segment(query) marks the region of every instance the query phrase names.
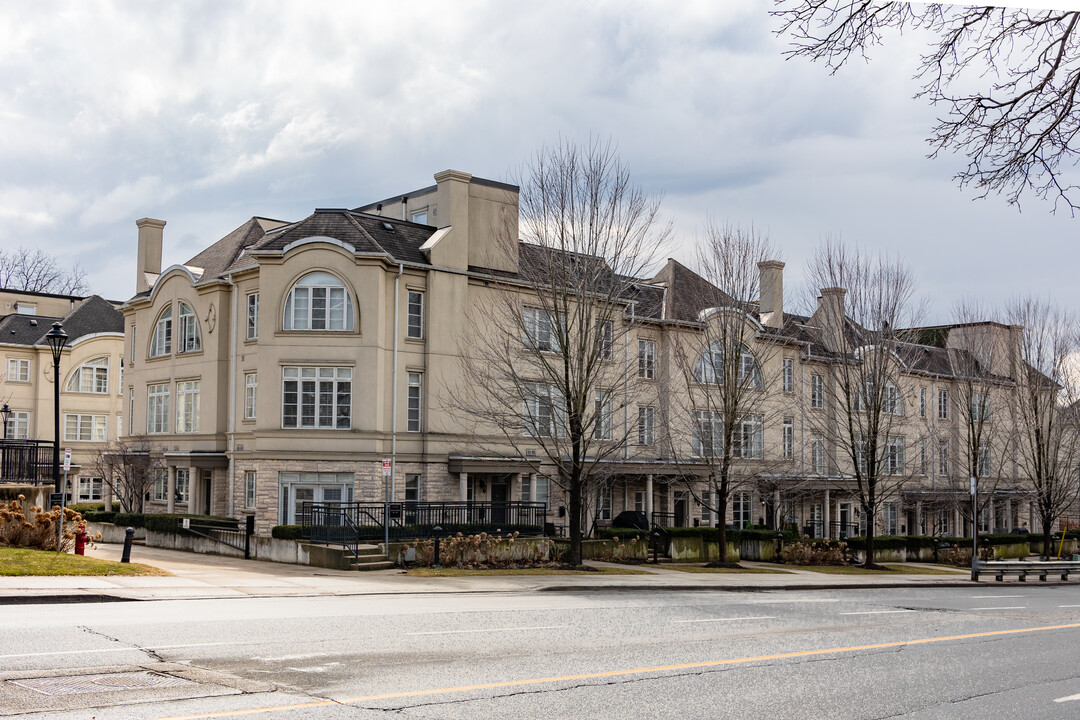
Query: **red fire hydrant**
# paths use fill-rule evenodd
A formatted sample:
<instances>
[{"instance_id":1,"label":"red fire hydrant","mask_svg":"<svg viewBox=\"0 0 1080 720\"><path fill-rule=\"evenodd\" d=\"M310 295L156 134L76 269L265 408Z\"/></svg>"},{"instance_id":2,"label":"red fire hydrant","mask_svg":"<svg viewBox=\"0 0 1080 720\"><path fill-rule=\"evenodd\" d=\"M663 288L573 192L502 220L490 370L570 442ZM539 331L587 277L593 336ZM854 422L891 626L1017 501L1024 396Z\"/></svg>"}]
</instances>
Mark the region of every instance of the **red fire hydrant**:
<instances>
[{"instance_id":1,"label":"red fire hydrant","mask_svg":"<svg viewBox=\"0 0 1080 720\"><path fill-rule=\"evenodd\" d=\"M75 544L74 553L77 555L84 555L85 547L88 535L84 527L80 527L75 534Z\"/></svg>"}]
</instances>

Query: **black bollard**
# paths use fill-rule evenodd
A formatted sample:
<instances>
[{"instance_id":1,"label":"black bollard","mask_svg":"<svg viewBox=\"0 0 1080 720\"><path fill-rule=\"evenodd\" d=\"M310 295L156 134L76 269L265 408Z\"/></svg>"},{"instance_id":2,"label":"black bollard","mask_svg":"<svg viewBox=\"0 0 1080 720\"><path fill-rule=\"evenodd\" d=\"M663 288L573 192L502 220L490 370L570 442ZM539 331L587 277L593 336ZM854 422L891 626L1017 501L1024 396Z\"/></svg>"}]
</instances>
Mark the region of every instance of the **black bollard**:
<instances>
[{"instance_id":1,"label":"black bollard","mask_svg":"<svg viewBox=\"0 0 1080 720\"><path fill-rule=\"evenodd\" d=\"M658 565L658 552L660 536L659 532L654 532L652 537L653 541L653 563Z\"/></svg>"},{"instance_id":2,"label":"black bollard","mask_svg":"<svg viewBox=\"0 0 1080 720\"><path fill-rule=\"evenodd\" d=\"M783 549L783 541L784 535L782 531L778 531L776 534L776 540L777 544L776 549L776 560L778 563L781 559L781 553Z\"/></svg>"},{"instance_id":3,"label":"black bollard","mask_svg":"<svg viewBox=\"0 0 1080 720\"><path fill-rule=\"evenodd\" d=\"M440 561L440 535L442 531L441 526L436 526L433 528L434 538L434 557L433 568L441 568Z\"/></svg>"},{"instance_id":4,"label":"black bollard","mask_svg":"<svg viewBox=\"0 0 1080 720\"><path fill-rule=\"evenodd\" d=\"M130 558L134 532L134 528L128 527L125 532L125 538L123 551L121 561L123 563L130 563Z\"/></svg>"}]
</instances>

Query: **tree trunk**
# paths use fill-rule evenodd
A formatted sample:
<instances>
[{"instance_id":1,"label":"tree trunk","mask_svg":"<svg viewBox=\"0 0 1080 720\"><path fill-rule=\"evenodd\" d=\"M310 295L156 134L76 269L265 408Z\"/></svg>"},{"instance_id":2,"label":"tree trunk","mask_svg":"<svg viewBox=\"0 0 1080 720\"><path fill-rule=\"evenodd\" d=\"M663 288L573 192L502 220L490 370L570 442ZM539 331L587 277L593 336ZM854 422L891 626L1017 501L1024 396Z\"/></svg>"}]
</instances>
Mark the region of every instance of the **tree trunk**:
<instances>
[{"instance_id":1,"label":"tree trunk","mask_svg":"<svg viewBox=\"0 0 1080 720\"><path fill-rule=\"evenodd\" d=\"M570 518L569 523L570 545L570 551L569 564L575 567L582 565L581 523L582 493L581 483L579 479L571 479L569 486L569 508Z\"/></svg>"}]
</instances>

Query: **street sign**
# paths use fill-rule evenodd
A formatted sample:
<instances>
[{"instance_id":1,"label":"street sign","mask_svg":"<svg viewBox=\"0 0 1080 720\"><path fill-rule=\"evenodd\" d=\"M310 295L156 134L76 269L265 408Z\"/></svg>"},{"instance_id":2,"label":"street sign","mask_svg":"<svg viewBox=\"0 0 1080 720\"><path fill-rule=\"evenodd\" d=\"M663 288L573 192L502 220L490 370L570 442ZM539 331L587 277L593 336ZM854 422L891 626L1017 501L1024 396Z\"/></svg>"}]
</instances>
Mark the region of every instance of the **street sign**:
<instances>
[{"instance_id":1,"label":"street sign","mask_svg":"<svg viewBox=\"0 0 1080 720\"><path fill-rule=\"evenodd\" d=\"M391 474L392 464L392 460L388 458L384 458L382 461L382 473L384 477L389 477Z\"/></svg>"},{"instance_id":2,"label":"street sign","mask_svg":"<svg viewBox=\"0 0 1080 720\"><path fill-rule=\"evenodd\" d=\"M970 480L970 494L974 496L976 494L977 486L977 478L971 475Z\"/></svg>"},{"instance_id":3,"label":"street sign","mask_svg":"<svg viewBox=\"0 0 1080 720\"><path fill-rule=\"evenodd\" d=\"M71 452L72 452L70 448L65 448L64 453L63 469L66 473L70 470L71 462Z\"/></svg>"},{"instance_id":4,"label":"street sign","mask_svg":"<svg viewBox=\"0 0 1080 720\"><path fill-rule=\"evenodd\" d=\"M64 493L49 493L49 505L50 509L54 506L64 506Z\"/></svg>"},{"instance_id":5,"label":"street sign","mask_svg":"<svg viewBox=\"0 0 1080 720\"><path fill-rule=\"evenodd\" d=\"M190 518L182 518L182 528L185 529L190 529Z\"/></svg>"}]
</instances>

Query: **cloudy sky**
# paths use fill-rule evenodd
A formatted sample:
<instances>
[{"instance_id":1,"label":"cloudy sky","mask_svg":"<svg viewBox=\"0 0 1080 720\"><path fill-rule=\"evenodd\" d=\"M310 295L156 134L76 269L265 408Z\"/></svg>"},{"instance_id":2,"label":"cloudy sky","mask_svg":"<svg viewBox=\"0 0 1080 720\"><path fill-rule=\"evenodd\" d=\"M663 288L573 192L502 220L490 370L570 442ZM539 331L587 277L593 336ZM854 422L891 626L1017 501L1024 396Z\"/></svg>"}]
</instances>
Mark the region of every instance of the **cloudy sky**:
<instances>
[{"instance_id":1,"label":"cloudy sky","mask_svg":"<svg viewBox=\"0 0 1080 720\"><path fill-rule=\"evenodd\" d=\"M925 159L933 110L913 100L917 39L904 37L831 77L825 67L785 58L766 0L664 3L612 2L417 2L386 4L331 2L31 3L0 1L0 247L39 246L85 267L93 291L120 300L134 293L135 219L148 216L166 219L164 264L182 262L253 215L299 220L316 207L352 207L433 183L432 174L448 167L499 180L546 142L613 139L640 185L664 196L664 209L679 231L670 255L688 263L705 216L766 229L782 249L789 287L798 284L807 253L826 235L895 253L908 260L933 306L928 321L947 321L954 301L968 294L994 304L1020 293L1043 293L1080 310L1077 239L1080 221L1029 198L1021 213L997 196L982 201L954 186L958 158Z\"/></svg>"}]
</instances>

